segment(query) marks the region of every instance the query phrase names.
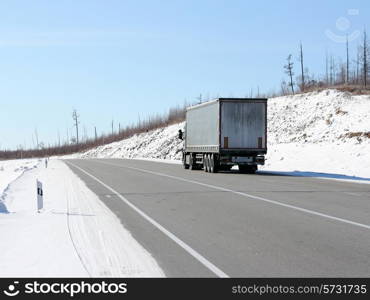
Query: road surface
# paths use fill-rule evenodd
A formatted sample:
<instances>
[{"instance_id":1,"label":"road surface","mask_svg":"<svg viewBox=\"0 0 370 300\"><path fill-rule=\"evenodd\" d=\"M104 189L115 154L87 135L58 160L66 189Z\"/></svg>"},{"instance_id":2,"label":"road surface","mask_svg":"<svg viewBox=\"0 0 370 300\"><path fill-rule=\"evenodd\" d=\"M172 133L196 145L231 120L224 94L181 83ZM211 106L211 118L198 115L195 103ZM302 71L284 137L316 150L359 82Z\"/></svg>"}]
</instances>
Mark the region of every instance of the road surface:
<instances>
[{"instance_id":1,"label":"road surface","mask_svg":"<svg viewBox=\"0 0 370 300\"><path fill-rule=\"evenodd\" d=\"M138 242L152 254L168 277L331 277L370 277L370 185L312 178L261 174L252 175L233 173L209 173L185 170L179 165L137 160L115 159L66 160L69 166L87 185L117 216Z\"/></svg>"}]
</instances>

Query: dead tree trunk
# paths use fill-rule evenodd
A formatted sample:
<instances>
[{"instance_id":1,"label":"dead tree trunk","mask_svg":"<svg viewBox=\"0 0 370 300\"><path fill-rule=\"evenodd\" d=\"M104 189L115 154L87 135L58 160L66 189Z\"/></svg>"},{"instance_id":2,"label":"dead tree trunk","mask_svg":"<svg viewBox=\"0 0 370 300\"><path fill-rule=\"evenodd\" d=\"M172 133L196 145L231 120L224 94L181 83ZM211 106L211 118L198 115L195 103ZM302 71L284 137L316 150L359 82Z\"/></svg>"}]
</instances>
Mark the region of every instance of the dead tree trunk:
<instances>
[{"instance_id":1,"label":"dead tree trunk","mask_svg":"<svg viewBox=\"0 0 370 300\"><path fill-rule=\"evenodd\" d=\"M291 90L294 95L294 91L293 74L294 76L293 68L292 55L290 54L287 58L287 63L288 64L284 65L285 73L289 76L290 80L289 86L291 87Z\"/></svg>"},{"instance_id":2,"label":"dead tree trunk","mask_svg":"<svg viewBox=\"0 0 370 300\"><path fill-rule=\"evenodd\" d=\"M348 36L347 34L346 43L346 82L348 85L349 81L349 49L348 40Z\"/></svg>"},{"instance_id":3,"label":"dead tree trunk","mask_svg":"<svg viewBox=\"0 0 370 300\"><path fill-rule=\"evenodd\" d=\"M79 130L78 126L79 122L78 121L79 115L78 115L76 110L74 108L73 112L72 117L74 121L74 125L76 130L76 144L79 144Z\"/></svg>"},{"instance_id":4,"label":"dead tree trunk","mask_svg":"<svg viewBox=\"0 0 370 300\"><path fill-rule=\"evenodd\" d=\"M363 65L363 78L364 86L366 89L367 83L368 63L368 48L367 39L366 30L364 30L363 37L363 55L362 59Z\"/></svg>"},{"instance_id":5,"label":"dead tree trunk","mask_svg":"<svg viewBox=\"0 0 370 300\"><path fill-rule=\"evenodd\" d=\"M303 50L302 43L300 43L300 57L299 59L301 67L301 91L304 91L305 89L305 84L304 71L303 54Z\"/></svg>"}]
</instances>

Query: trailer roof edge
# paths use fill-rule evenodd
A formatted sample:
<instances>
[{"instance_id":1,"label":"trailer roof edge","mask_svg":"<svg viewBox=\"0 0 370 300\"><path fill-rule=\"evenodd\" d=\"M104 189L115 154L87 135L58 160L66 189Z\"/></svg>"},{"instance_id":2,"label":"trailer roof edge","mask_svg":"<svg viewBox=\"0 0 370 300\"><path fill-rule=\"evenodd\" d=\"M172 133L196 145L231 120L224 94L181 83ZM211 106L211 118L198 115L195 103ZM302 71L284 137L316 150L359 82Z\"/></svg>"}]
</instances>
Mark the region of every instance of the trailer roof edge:
<instances>
[{"instance_id":1,"label":"trailer roof edge","mask_svg":"<svg viewBox=\"0 0 370 300\"><path fill-rule=\"evenodd\" d=\"M205 102L191 106L186 108L186 110L190 110L204 106L205 106L221 101L266 101L269 99L265 98L218 98Z\"/></svg>"}]
</instances>

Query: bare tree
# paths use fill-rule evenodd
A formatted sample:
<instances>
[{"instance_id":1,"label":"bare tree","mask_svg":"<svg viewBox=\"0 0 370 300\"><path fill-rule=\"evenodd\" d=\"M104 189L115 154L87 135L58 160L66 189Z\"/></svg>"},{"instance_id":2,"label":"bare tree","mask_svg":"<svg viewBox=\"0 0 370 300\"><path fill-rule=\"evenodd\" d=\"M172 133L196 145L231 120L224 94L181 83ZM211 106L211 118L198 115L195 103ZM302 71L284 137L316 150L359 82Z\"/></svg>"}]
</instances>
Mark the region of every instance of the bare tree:
<instances>
[{"instance_id":1,"label":"bare tree","mask_svg":"<svg viewBox=\"0 0 370 300\"><path fill-rule=\"evenodd\" d=\"M331 54L330 61L330 85L334 85L335 81L335 61L333 56Z\"/></svg>"},{"instance_id":2,"label":"bare tree","mask_svg":"<svg viewBox=\"0 0 370 300\"><path fill-rule=\"evenodd\" d=\"M67 126L66 131L66 139L67 137L66 143L69 144L70 144L69 134L69 130Z\"/></svg>"},{"instance_id":3,"label":"bare tree","mask_svg":"<svg viewBox=\"0 0 370 300\"><path fill-rule=\"evenodd\" d=\"M366 30L364 30L363 35L362 55L361 59L362 61L363 83L366 89L367 83L367 77L369 69L368 64L368 44Z\"/></svg>"},{"instance_id":4,"label":"bare tree","mask_svg":"<svg viewBox=\"0 0 370 300\"><path fill-rule=\"evenodd\" d=\"M338 83L341 84L346 83L347 76L346 73L347 73L346 70L346 65L343 63L339 62L338 77L337 75L338 81Z\"/></svg>"},{"instance_id":5,"label":"bare tree","mask_svg":"<svg viewBox=\"0 0 370 300\"><path fill-rule=\"evenodd\" d=\"M79 144L79 130L78 126L79 122L78 120L79 116L77 113L76 109L74 109L72 115L73 121L74 119L74 124L76 131L76 144Z\"/></svg>"},{"instance_id":6,"label":"bare tree","mask_svg":"<svg viewBox=\"0 0 370 300\"><path fill-rule=\"evenodd\" d=\"M348 38L348 34L346 37L346 82L348 85L349 81L349 51Z\"/></svg>"},{"instance_id":7,"label":"bare tree","mask_svg":"<svg viewBox=\"0 0 370 300\"><path fill-rule=\"evenodd\" d=\"M287 93L287 84L285 80L283 79L282 79L280 87L281 87L281 93L282 95L286 95Z\"/></svg>"},{"instance_id":8,"label":"bare tree","mask_svg":"<svg viewBox=\"0 0 370 300\"><path fill-rule=\"evenodd\" d=\"M293 94L294 94L294 89L293 76L294 74L293 69L294 63L292 61L292 56L290 53L287 58L287 63L288 64L284 65L285 73L289 76L290 80L290 81L289 85Z\"/></svg>"},{"instance_id":9,"label":"bare tree","mask_svg":"<svg viewBox=\"0 0 370 300\"><path fill-rule=\"evenodd\" d=\"M328 87L329 83L329 60L327 50L326 52L325 62L326 64L326 84Z\"/></svg>"},{"instance_id":10,"label":"bare tree","mask_svg":"<svg viewBox=\"0 0 370 300\"><path fill-rule=\"evenodd\" d=\"M84 136L83 137L83 141L86 142L88 138L86 126L84 124L83 128Z\"/></svg>"},{"instance_id":11,"label":"bare tree","mask_svg":"<svg viewBox=\"0 0 370 300\"><path fill-rule=\"evenodd\" d=\"M305 81L304 70L303 53L303 49L301 41L300 44L300 54L299 59L301 67L301 76L300 81L301 79L301 83L300 87L301 91L304 91L305 89Z\"/></svg>"},{"instance_id":12,"label":"bare tree","mask_svg":"<svg viewBox=\"0 0 370 300\"><path fill-rule=\"evenodd\" d=\"M33 132L31 135L31 139L34 150L36 147L33 135ZM0 144L1 146L1 142Z\"/></svg>"},{"instance_id":13,"label":"bare tree","mask_svg":"<svg viewBox=\"0 0 370 300\"><path fill-rule=\"evenodd\" d=\"M360 48L358 45L357 49L357 53L356 66L356 84L359 84L360 80L359 82L360 70Z\"/></svg>"},{"instance_id":14,"label":"bare tree","mask_svg":"<svg viewBox=\"0 0 370 300\"><path fill-rule=\"evenodd\" d=\"M39 142L38 131L36 127L35 129L35 134L36 144L36 148L39 149Z\"/></svg>"}]
</instances>

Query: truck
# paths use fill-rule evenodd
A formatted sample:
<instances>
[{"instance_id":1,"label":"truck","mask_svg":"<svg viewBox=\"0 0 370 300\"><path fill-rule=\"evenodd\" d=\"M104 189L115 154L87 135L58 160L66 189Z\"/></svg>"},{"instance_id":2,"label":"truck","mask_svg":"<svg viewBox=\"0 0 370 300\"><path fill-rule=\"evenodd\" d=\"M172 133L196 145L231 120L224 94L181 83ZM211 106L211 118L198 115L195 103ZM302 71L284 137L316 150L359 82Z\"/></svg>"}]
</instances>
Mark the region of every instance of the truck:
<instances>
[{"instance_id":1,"label":"truck","mask_svg":"<svg viewBox=\"0 0 370 300\"><path fill-rule=\"evenodd\" d=\"M229 170L237 164L239 172L252 174L256 172L259 165L264 165L267 148L267 98L219 98L214 100L186 108L186 115L185 132L179 131L179 138L184 139L184 144L182 156L183 168L193 170L203 168L205 172L215 173L221 170Z\"/></svg>"}]
</instances>

